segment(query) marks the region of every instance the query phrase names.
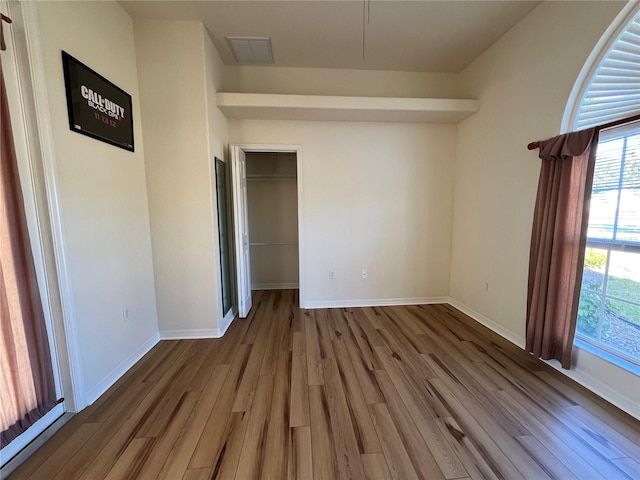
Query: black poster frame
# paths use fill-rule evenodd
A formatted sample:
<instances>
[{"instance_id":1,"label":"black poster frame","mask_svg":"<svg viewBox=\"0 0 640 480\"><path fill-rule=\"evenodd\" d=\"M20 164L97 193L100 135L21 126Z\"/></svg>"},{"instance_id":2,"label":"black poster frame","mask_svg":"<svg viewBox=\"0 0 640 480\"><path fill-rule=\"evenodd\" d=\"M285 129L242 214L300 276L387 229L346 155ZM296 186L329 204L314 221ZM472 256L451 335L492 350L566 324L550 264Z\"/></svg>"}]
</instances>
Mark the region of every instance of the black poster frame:
<instances>
[{"instance_id":1,"label":"black poster frame","mask_svg":"<svg viewBox=\"0 0 640 480\"><path fill-rule=\"evenodd\" d=\"M70 130L132 152L134 151L133 112L132 107L132 97L124 90L66 52L62 50L62 59L64 74L69 126ZM85 82L89 84L91 88L79 84L79 77L83 77Z\"/></svg>"}]
</instances>

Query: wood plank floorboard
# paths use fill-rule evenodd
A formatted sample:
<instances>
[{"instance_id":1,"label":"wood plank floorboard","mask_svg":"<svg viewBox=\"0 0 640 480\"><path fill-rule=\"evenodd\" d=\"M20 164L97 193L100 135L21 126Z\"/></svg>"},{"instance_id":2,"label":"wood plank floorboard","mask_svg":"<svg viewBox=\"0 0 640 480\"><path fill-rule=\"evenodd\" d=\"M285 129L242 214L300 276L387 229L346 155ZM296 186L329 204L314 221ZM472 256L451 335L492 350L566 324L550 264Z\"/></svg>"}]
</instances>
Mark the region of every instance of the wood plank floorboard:
<instances>
[{"instance_id":1,"label":"wood plank floorboard","mask_svg":"<svg viewBox=\"0 0 640 480\"><path fill-rule=\"evenodd\" d=\"M640 480L640 422L448 305L431 305L300 310L297 290L254 291L253 307L247 319L235 319L222 339L161 341L90 407L76 415L11 475L9 480L211 480L215 479L248 480L418 479L425 480Z\"/></svg>"}]
</instances>

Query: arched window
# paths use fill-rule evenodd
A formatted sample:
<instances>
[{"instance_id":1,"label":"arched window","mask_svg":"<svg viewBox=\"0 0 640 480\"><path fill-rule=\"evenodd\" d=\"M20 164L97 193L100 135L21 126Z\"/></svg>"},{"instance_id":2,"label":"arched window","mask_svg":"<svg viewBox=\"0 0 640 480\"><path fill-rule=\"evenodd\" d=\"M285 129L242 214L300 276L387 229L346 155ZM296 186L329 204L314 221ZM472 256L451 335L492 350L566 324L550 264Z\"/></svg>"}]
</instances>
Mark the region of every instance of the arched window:
<instances>
[{"instance_id":1,"label":"arched window","mask_svg":"<svg viewBox=\"0 0 640 480\"><path fill-rule=\"evenodd\" d=\"M563 120L563 131L579 130L603 124L608 122L640 113L640 10L637 3L631 1L629 11L621 13L620 17L605 34L588 59L572 91Z\"/></svg>"},{"instance_id":2,"label":"arched window","mask_svg":"<svg viewBox=\"0 0 640 480\"><path fill-rule=\"evenodd\" d=\"M576 334L576 344L633 371L640 371L640 121L600 131L592 191L586 252ZM579 130L640 114L640 12L636 2L622 15L618 27L612 27L592 54L574 88L563 121L563 130Z\"/></svg>"}]
</instances>

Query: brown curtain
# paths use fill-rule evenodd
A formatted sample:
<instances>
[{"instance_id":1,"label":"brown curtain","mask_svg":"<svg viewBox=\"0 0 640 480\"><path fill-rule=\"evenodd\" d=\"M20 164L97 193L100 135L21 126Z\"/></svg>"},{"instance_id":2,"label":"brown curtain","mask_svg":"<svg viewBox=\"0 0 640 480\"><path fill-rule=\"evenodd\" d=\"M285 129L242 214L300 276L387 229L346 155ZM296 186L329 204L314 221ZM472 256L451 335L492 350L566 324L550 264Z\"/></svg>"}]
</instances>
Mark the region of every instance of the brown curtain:
<instances>
[{"instance_id":1,"label":"brown curtain","mask_svg":"<svg viewBox=\"0 0 640 480\"><path fill-rule=\"evenodd\" d=\"M7 97L0 56L0 142L1 146L0 171L0 312L1 320L0 355L0 447L4 446L53 408L57 402L48 339L42 305L39 293L27 226L8 109ZM3 45L2 32L0 28L0 45Z\"/></svg>"},{"instance_id":2,"label":"brown curtain","mask_svg":"<svg viewBox=\"0 0 640 480\"><path fill-rule=\"evenodd\" d=\"M527 306L526 349L538 358L559 360L565 369L570 369L572 348L574 339L588 224L588 215L599 130L594 128L555 137L539 143L539 155L542 160L533 224L530 255Z\"/></svg>"}]
</instances>

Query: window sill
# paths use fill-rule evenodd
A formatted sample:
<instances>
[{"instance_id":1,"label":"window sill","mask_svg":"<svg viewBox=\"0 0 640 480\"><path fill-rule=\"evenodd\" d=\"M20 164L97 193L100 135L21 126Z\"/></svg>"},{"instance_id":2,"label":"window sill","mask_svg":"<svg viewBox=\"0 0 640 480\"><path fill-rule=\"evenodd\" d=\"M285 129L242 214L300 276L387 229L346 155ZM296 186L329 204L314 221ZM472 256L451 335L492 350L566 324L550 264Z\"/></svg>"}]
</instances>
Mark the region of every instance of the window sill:
<instances>
[{"instance_id":1,"label":"window sill","mask_svg":"<svg viewBox=\"0 0 640 480\"><path fill-rule=\"evenodd\" d=\"M577 337L574 339L574 346L580 349L590 352L590 353L599 357L606 361L615 365L636 375L640 376L640 366L637 365L625 359L619 357Z\"/></svg>"}]
</instances>

